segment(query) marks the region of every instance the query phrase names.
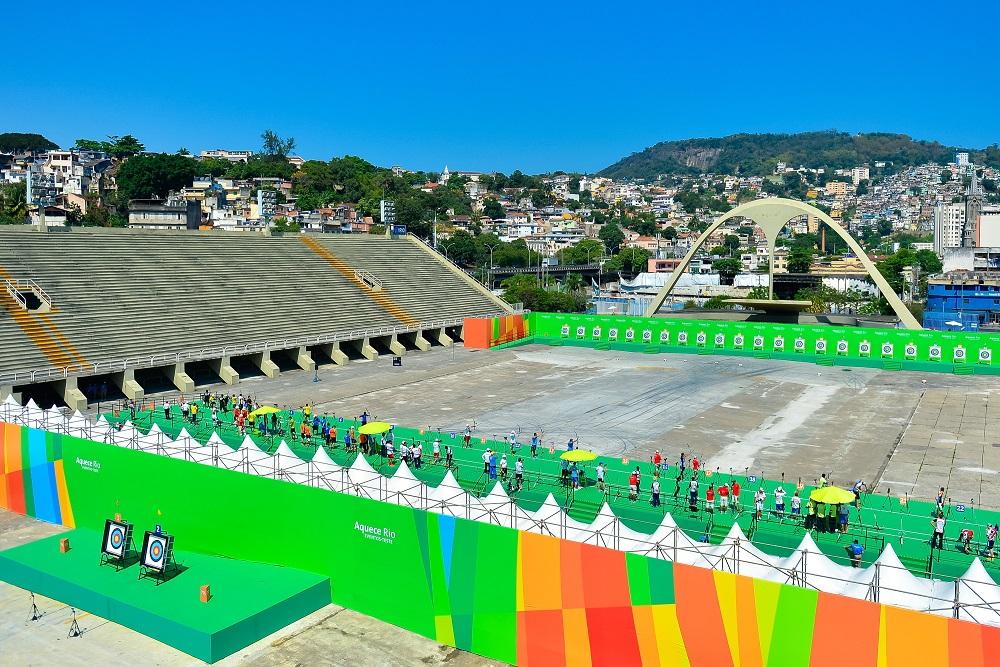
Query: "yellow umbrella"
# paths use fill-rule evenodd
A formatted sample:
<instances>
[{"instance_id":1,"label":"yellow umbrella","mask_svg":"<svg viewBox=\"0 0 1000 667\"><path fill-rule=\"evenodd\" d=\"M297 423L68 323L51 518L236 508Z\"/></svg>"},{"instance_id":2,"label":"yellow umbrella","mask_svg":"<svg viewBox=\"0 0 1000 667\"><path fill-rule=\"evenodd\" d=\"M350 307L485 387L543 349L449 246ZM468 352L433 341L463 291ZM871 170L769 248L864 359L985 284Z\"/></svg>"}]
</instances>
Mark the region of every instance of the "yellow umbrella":
<instances>
[{"instance_id":1,"label":"yellow umbrella","mask_svg":"<svg viewBox=\"0 0 1000 667\"><path fill-rule=\"evenodd\" d=\"M596 459L598 455L595 453L590 451L579 449L574 449L560 454L561 459L569 461L581 462L590 461Z\"/></svg>"},{"instance_id":2,"label":"yellow umbrella","mask_svg":"<svg viewBox=\"0 0 1000 667\"><path fill-rule=\"evenodd\" d=\"M251 417L255 417L261 415L276 413L280 413L281 411L279 408L271 406L264 406L255 410L248 415Z\"/></svg>"},{"instance_id":3,"label":"yellow umbrella","mask_svg":"<svg viewBox=\"0 0 1000 667\"><path fill-rule=\"evenodd\" d=\"M359 428L359 433L369 435L385 433L391 429L391 425L388 423L375 421L377 422L370 422L364 425Z\"/></svg>"},{"instance_id":4,"label":"yellow umbrella","mask_svg":"<svg viewBox=\"0 0 1000 667\"><path fill-rule=\"evenodd\" d=\"M834 486L829 486L822 488L813 490L809 496L812 501L828 504L843 504L853 502L856 496L853 492Z\"/></svg>"}]
</instances>

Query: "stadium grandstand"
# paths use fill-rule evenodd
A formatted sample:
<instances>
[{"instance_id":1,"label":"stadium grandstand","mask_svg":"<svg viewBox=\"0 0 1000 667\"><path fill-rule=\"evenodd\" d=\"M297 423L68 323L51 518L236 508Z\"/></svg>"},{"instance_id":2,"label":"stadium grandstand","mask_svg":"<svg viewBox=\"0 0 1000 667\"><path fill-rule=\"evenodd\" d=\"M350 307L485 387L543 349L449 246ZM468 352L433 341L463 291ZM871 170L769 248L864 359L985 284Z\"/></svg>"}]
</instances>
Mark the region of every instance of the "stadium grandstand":
<instances>
[{"instance_id":1,"label":"stadium grandstand","mask_svg":"<svg viewBox=\"0 0 1000 667\"><path fill-rule=\"evenodd\" d=\"M22 228L0 228L0 305L0 398L9 395L80 408L92 399L141 398L145 393L166 390L191 391L196 385L238 381L241 376L275 376L285 370L392 354L399 355L461 340L463 318L512 312L511 307L414 237L275 235L161 232L97 229L44 233Z\"/></svg>"}]
</instances>

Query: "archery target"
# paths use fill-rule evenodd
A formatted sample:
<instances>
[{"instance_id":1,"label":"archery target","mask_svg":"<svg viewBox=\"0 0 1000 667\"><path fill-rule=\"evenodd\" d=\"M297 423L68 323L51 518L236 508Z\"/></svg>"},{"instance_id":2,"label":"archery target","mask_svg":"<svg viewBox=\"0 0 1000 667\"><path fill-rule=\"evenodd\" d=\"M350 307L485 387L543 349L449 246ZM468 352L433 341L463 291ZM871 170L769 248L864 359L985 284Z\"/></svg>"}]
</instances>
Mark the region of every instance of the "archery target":
<instances>
[{"instance_id":1,"label":"archery target","mask_svg":"<svg viewBox=\"0 0 1000 667\"><path fill-rule=\"evenodd\" d=\"M964 361L966 358L966 352L962 346L956 346L954 349L954 360L959 361Z\"/></svg>"},{"instance_id":2,"label":"archery target","mask_svg":"<svg viewBox=\"0 0 1000 667\"><path fill-rule=\"evenodd\" d=\"M678 343L682 345L686 345L688 337L688 336L687 332L683 332L683 331L678 333Z\"/></svg>"},{"instance_id":3,"label":"archery target","mask_svg":"<svg viewBox=\"0 0 1000 667\"><path fill-rule=\"evenodd\" d=\"M652 338L652 332L649 330L644 330L642 336L642 340L645 342L651 342Z\"/></svg>"},{"instance_id":4,"label":"archery target","mask_svg":"<svg viewBox=\"0 0 1000 667\"><path fill-rule=\"evenodd\" d=\"M617 340L618 335L618 331L617 328L610 328L609 331L609 340L613 340L611 341Z\"/></svg>"},{"instance_id":5,"label":"archery target","mask_svg":"<svg viewBox=\"0 0 1000 667\"><path fill-rule=\"evenodd\" d=\"M736 334L733 340L734 346L738 349L742 349L744 345L744 336L741 334Z\"/></svg>"},{"instance_id":6,"label":"archery target","mask_svg":"<svg viewBox=\"0 0 1000 667\"><path fill-rule=\"evenodd\" d=\"M581 339L585 337L585 327L583 326L578 326L577 329L576 334L578 339Z\"/></svg>"},{"instance_id":7,"label":"archery target","mask_svg":"<svg viewBox=\"0 0 1000 667\"><path fill-rule=\"evenodd\" d=\"M904 349L904 353L907 358L915 358L917 355L917 348L915 344L909 342Z\"/></svg>"},{"instance_id":8,"label":"archery target","mask_svg":"<svg viewBox=\"0 0 1000 667\"><path fill-rule=\"evenodd\" d=\"M827 344L825 339L818 339L815 343L815 351L818 353L825 353L827 348Z\"/></svg>"},{"instance_id":9,"label":"archery target","mask_svg":"<svg viewBox=\"0 0 1000 667\"><path fill-rule=\"evenodd\" d=\"M561 335L566 338L569 334L570 329L568 324L564 324L561 328Z\"/></svg>"},{"instance_id":10,"label":"archery target","mask_svg":"<svg viewBox=\"0 0 1000 667\"><path fill-rule=\"evenodd\" d=\"M597 326L595 326L592 330L592 338L598 339L601 337L601 333L602 333L601 327Z\"/></svg>"},{"instance_id":11,"label":"archery target","mask_svg":"<svg viewBox=\"0 0 1000 667\"><path fill-rule=\"evenodd\" d=\"M894 347L892 343L887 342L882 344L881 351L883 357L892 357L893 355Z\"/></svg>"},{"instance_id":12,"label":"archery target","mask_svg":"<svg viewBox=\"0 0 1000 667\"><path fill-rule=\"evenodd\" d=\"M774 338L773 345L774 349L779 351L784 349L784 340L782 336L778 336Z\"/></svg>"},{"instance_id":13,"label":"archery target","mask_svg":"<svg viewBox=\"0 0 1000 667\"><path fill-rule=\"evenodd\" d=\"M836 347L837 353L841 355L845 355L848 353L849 345L846 340L841 340L837 342Z\"/></svg>"},{"instance_id":14,"label":"archery target","mask_svg":"<svg viewBox=\"0 0 1000 667\"><path fill-rule=\"evenodd\" d=\"M940 360L942 353L940 345L934 345L929 348L929 358L932 360Z\"/></svg>"},{"instance_id":15,"label":"archery target","mask_svg":"<svg viewBox=\"0 0 1000 667\"><path fill-rule=\"evenodd\" d=\"M626 341L630 342L634 340L635 333L634 329L630 328L628 328L625 333L625 337Z\"/></svg>"},{"instance_id":16,"label":"archery target","mask_svg":"<svg viewBox=\"0 0 1000 667\"><path fill-rule=\"evenodd\" d=\"M796 352L804 352L806 343L805 339L801 337L797 337L794 341L793 345Z\"/></svg>"},{"instance_id":17,"label":"archery target","mask_svg":"<svg viewBox=\"0 0 1000 667\"><path fill-rule=\"evenodd\" d=\"M754 349L762 349L764 344L764 340L763 336L758 336L753 337L753 345Z\"/></svg>"},{"instance_id":18,"label":"archery target","mask_svg":"<svg viewBox=\"0 0 1000 667\"><path fill-rule=\"evenodd\" d=\"M661 343L665 343L669 342L669 338L670 334L669 330L661 330L659 338Z\"/></svg>"},{"instance_id":19,"label":"archery target","mask_svg":"<svg viewBox=\"0 0 1000 667\"><path fill-rule=\"evenodd\" d=\"M980 362L988 364L991 362L991 349L986 347L982 347L979 352L979 358Z\"/></svg>"},{"instance_id":20,"label":"archery target","mask_svg":"<svg viewBox=\"0 0 1000 667\"><path fill-rule=\"evenodd\" d=\"M701 346L705 345L707 339L707 335L703 332L699 332L696 336L696 341L697 345Z\"/></svg>"},{"instance_id":21,"label":"archery target","mask_svg":"<svg viewBox=\"0 0 1000 667\"><path fill-rule=\"evenodd\" d=\"M716 347L723 347L725 344L725 336L721 333L717 333L714 338L714 343Z\"/></svg>"},{"instance_id":22,"label":"archery target","mask_svg":"<svg viewBox=\"0 0 1000 667\"><path fill-rule=\"evenodd\" d=\"M160 535L147 531L145 536L142 555L142 565L147 568L159 571L162 571L166 565L168 557L168 535Z\"/></svg>"},{"instance_id":23,"label":"archery target","mask_svg":"<svg viewBox=\"0 0 1000 667\"><path fill-rule=\"evenodd\" d=\"M869 356L871 351L871 346L868 341L864 341L859 344L859 352L861 356Z\"/></svg>"},{"instance_id":24,"label":"archery target","mask_svg":"<svg viewBox=\"0 0 1000 667\"><path fill-rule=\"evenodd\" d=\"M127 547L129 528L128 524L109 519L106 522L103 545L103 552L107 555L116 558L122 558Z\"/></svg>"}]
</instances>

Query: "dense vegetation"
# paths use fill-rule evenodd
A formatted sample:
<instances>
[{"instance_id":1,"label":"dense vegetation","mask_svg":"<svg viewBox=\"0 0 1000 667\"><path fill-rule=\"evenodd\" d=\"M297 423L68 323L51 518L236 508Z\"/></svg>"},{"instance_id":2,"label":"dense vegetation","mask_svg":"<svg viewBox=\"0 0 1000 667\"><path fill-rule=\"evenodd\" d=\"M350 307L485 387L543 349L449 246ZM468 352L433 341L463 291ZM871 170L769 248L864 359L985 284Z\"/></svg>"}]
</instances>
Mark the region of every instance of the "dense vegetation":
<instances>
[{"instance_id":1,"label":"dense vegetation","mask_svg":"<svg viewBox=\"0 0 1000 667\"><path fill-rule=\"evenodd\" d=\"M35 133L21 133L10 132L6 133L0 133L0 152L10 153L33 152L41 152L60 149L58 145L44 137L43 135Z\"/></svg>"},{"instance_id":2,"label":"dense vegetation","mask_svg":"<svg viewBox=\"0 0 1000 667\"><path fill-rule=\"evenodd\" d=\"M833 131L792 134L738 134L725 137L662 142L625 158L601 171L598 175L616 178L654 180L659 174L676 175L709 172L738 175L770 175L780 160L793 167L838 169L879 161L889 162L895 168L932 162L946 163L952 160L956 150L967 150L975 163L1000 168L1000 148L995 144L982 150L960 149L933 142L915 140L904 134L880 133L851 134Z\"/></svg>"}]
</instances>

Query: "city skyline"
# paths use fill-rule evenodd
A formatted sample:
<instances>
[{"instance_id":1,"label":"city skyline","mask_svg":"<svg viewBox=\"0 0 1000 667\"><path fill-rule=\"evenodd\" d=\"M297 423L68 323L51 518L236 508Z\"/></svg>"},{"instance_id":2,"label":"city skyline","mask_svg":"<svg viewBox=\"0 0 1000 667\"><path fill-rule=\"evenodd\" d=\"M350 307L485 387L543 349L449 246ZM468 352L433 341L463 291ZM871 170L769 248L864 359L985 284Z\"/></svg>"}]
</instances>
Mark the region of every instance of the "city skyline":
<instances>
[{"instance_id":1,"label":"city skyline","mask_svg":"<svg viewBox=\"0 0 1000 667\"><path fill-rule=\"evenodd\" d=\"M789 132L833 128L849 132L888 131L975 149L998 141L1000 119L981 112L996 103L996 71L964 54L988 53L986 27L997 7L976 8L977 21L965 24L952 49L940 47L940 26L928 24L912 4L887 3L850 12L821 16L795 5L762 14L731 4L707 18L691 7L633 7L612 12L595 5L510 7L501 16L472 6L458 12L399 6L383 7L380 15L358 7L319 8L283 7L281 15L269 16L263 4L218 7L214 18L180 10L154 17L128 6L109 2L98 16L82 8L12 7L13 25L73 25L77 30L9 62L0 78L7 102L0 112L0 127L7 131L41 132L64 147L78 139L132 133L154 151L258 148L265 127L297 139L296 154L315 159L354 153L377 164L429 170L452 169L537 173L559 170L593 172L659 141L747 132ZM944 91L976 90L973 108ZM111 46L92 49L106 39Z\"/></svg>"}]
</instances>

